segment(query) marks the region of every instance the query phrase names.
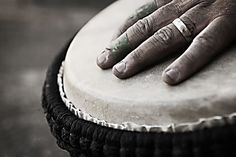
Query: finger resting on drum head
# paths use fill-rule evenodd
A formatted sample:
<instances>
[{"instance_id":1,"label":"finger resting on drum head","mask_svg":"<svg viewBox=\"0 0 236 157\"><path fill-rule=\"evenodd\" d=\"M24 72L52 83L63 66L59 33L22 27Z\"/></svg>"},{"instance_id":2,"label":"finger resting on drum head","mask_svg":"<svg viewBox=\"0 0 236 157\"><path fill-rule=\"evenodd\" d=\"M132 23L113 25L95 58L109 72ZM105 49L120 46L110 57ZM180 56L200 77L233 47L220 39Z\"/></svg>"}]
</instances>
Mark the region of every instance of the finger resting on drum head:
<instances>
[{"instance_id":1,"label":"finger resting on drum head","mask_svg":"<svg viewBox=\"0 0 236 157\"><path fill-rule=\"evenodd\" d=\"M205 65L211 61L216 55L220 53L228 46L234 41L235 41L236 35L234 28L235 28L236 24L230 23L231 22L233 17L219 17L212 21L193 41L189 48L176 60L169 66L167 67L162 76L164 81L168 84L173 85L177 84L185 80L199 70Z\"/></svg>"},{"instance_id":2,"label":"finger resting on drum head","mask_svg":"<svg viewBox=\"0 0 236 157\"><path fill-rule=\"evenodd\" d=\"M105 49L97 58L97 64L100 68L105 69L111 68L112 66L121 60L130 52L131 52L132 48L131 47L128 39L127 34L122 34L119 38L112 42L109 47Z\"/></svg>"},{"instance_id":3,"label":"finger resting on drum head","mask_svg":"<svg viewBox=\"0 0 236 157\"><path fill-rule=\"evenodd\" d=\"M188 44L185 39L178 30L173 24L169 24L158 31L152 36L144 42L138 47L134 50L128 55L119 63L113 67L113 72L115 76L122 79L127 78L141 71L150 66L155 64L159 61L165 57L169 55L177 52Z\"/></svg>"}]
</instances>

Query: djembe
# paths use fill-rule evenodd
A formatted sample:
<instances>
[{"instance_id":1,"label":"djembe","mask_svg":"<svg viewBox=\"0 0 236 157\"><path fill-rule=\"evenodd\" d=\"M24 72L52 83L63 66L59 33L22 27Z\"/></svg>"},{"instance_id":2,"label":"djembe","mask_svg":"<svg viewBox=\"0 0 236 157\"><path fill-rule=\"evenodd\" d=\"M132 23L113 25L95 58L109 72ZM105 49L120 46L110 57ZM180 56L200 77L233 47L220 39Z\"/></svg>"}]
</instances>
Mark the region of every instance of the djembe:
<instances>
[{"instance_id":1,"label":"djembe","mask_svg":"<svg viewBox=\"0 0 236 157\"><path fill-rule=\"evenodd\" d=\"M113 76L111 70L107 70L103 71L96 66L96 57L110 42L114 33L128 15L144 2L143 0L122 0L113 4L100 13L81 29L67 44L49 68L43 90L43 107L52 133L55 137L59 146L63 149L67 150L73 157L82 156L115 156L130 157L134 156L179 157L231 156L236 153L236 92L234 89L236 85L236 47L234 46L221 56L192 78L177 86L167 86L161 79L161 73L173 59L166 61L127 80L120 80Z\"/></svg>"}]
</instances>

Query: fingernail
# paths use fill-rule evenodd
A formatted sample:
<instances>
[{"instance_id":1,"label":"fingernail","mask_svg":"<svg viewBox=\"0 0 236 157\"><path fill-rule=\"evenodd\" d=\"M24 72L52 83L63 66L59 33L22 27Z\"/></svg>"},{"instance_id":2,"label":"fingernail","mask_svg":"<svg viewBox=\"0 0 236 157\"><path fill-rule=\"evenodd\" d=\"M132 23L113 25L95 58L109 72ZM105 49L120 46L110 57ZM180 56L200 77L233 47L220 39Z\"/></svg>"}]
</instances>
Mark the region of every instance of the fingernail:
<instances>
[{"instance_id":1,"label":"fingernail","mask_svg":"<svg viewBox=\"0 0 236 157\"><path fill-rule=\"evenodd\" d=\"M104 50L98 57L97 60L98 64L101 64L105 62L106 60L106 55Z\"/></svg>"},{"instance_id":2,"label":"fingernail","mask_svg":"<svg viewBox=\"0 0 236 157\"><path fill-rule=\"evenodd\" d=\"M163 75L163 79L166 83L171 84L173 84L178 83L180 75L179 71L177 69L173 68L171 69L170 69L164 72Z\"/></svg>"},{"instance_id":3,"label":"fingernail","mask_svg":"<svg viewBox=\"0 0 236 157\"><path fill-rule=\"evenodd\" d=\"M125 71L126 67L126 63L122 62L119 63L114 66L114 67L117 72L122 73Z\"/></svg>"}]
</instances>

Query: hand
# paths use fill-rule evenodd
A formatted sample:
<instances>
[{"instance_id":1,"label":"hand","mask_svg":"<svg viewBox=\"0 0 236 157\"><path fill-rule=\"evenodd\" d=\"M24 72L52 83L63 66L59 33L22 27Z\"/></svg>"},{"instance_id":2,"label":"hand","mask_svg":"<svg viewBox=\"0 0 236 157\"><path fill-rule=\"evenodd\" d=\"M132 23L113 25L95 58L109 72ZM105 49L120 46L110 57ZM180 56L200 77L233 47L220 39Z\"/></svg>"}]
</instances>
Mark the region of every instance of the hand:
<instances>
[{"instance_id":1,"label":"hand","mask_svg":"<svg viewBox=\"0 0 236 157\"><path fill-rule=\"evenodd\" d=\"M110 46L105 49L97 59L97 65L103 69L112 68L114 75L121 79L125 79L134 75L148 67L157 64L160 60L177 52L187 47L184 53L165 69L162 75L163 80L167 83L171 85L177 84L187 79L211 60L225 48L235 41L236 37L236 0L156 0L155 3L150 3L140 8L137 13L130 17L121 28L116 35ZM184 36L172 22L177 18L178 18L185 24L189 31L188 37Z\"/></svg>"}]
</instances>

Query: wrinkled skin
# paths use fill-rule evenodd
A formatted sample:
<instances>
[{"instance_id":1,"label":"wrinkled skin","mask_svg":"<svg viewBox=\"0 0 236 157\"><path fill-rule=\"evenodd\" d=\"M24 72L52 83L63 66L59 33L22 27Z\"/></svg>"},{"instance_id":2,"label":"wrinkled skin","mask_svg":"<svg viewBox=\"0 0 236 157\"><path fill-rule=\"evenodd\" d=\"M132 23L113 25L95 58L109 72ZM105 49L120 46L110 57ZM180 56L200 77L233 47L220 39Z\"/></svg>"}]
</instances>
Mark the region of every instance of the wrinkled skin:
<instances>
[{"instance_id":1,"label":"wrinkled skin","mask_svg":"<svg viewBox=\"0 0 236 157\"><path fill-rule=\"evenodd\" d=\"M222 53L224 49L236 41L236 0L157 0L154 2L149 2L144 6L140 8L124 22L119 31L115 34L114 39L111 43L97 58L97 65L103 69L113 68L112 70L114 75L121 79L129 78L147 68L156 64L165 57L173 55L181 50L185 50L178 58L163 71L162 77L165 82L170 85L175 85L187 79L209 62L218 54ZM175 18L180 18L191 32L190 41L187 41L184 37L172 22Z\"/></svg>"}]
</instances>

